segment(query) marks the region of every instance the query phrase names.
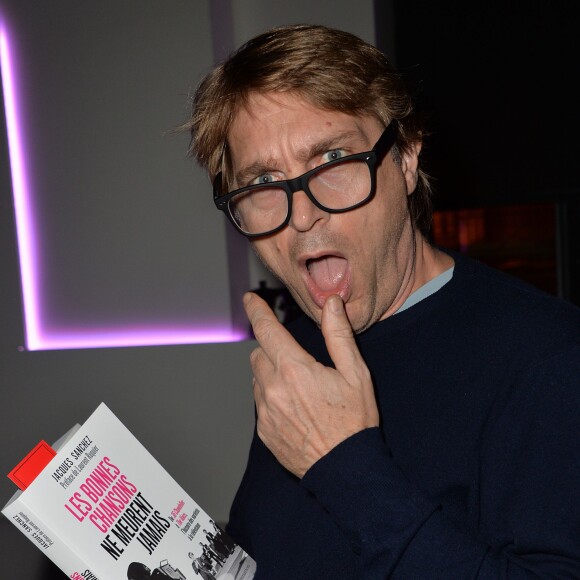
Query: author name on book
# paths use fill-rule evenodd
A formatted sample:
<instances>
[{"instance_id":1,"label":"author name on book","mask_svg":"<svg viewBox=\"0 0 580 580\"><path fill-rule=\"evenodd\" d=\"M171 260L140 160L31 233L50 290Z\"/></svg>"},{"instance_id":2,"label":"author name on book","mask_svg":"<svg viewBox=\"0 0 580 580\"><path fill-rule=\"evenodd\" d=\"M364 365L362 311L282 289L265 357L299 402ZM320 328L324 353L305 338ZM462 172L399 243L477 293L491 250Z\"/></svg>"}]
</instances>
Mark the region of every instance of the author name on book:
<instances>
[{"instance_id":1,"label":"author name on book","mask_svg":"<svg viewBox=\"0 0 580 580\"><path fill-rule=\"evenodd\" d=\"M89 435L81 439L78 444L53 472L52 477L57 482L65 489L71 485L80 472L84 470L92 459L98 452L98 447L94 445Z\"/></svg>"}]
</instances>

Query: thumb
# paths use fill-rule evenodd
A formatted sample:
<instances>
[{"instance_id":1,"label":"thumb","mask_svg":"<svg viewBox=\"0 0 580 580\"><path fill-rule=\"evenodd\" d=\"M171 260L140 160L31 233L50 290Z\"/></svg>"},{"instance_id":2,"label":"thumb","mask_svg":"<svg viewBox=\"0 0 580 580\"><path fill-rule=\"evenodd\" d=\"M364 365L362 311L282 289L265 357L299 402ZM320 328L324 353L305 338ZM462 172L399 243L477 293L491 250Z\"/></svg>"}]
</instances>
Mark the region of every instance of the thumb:
<instances>
[{"instance_id":1,"label":"thumb","mask_svg":"<svg viewBox=\"0 0 580 580\"><path fill-rule=\"evenodd\" d=\"M337 370L349 381L360 376L360 367L367 369L355 341L353 331L342 300L337 294L328 298L323 308L321 324L321 328L329 354Z\"/></svg>"}]
</instances>

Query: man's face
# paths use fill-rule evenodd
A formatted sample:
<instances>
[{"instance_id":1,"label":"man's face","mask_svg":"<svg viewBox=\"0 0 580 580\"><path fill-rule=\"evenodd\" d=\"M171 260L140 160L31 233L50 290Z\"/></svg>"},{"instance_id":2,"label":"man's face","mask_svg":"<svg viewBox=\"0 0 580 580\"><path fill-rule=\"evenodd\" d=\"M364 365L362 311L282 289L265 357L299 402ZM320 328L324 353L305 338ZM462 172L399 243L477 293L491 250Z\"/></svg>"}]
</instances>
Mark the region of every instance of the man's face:
<instances>
[{"instance_id":1,"label":"man's face","mask_svg":"<svg viewBox=\"0 0 580 580\"><path fill-rule=\"evenodd\" d=\"M378 168L376 194L367 204L345 213L331 214L316 207L302 191L294 192L292 217L287 227L273 235L253 240L253 246L258 256L270 271L284 283L302 309L320 325L322 306L331 294L339 294L346 305L346 311L354 331L359 332L396 311L415 286L414 258L415 236L407 208L407 197L416 187L418 145L397 164L389 152ZM242 183L236 181L233 187L241 187L266 174L277 180L293 178L331 159L332 151L345 155L371 150L385 128L373 117L360 117L319 109L295 95L284 93L252 93L246 106L237 112L228 136L234 176L244 175Z\"/></svg>"}]
</instances>

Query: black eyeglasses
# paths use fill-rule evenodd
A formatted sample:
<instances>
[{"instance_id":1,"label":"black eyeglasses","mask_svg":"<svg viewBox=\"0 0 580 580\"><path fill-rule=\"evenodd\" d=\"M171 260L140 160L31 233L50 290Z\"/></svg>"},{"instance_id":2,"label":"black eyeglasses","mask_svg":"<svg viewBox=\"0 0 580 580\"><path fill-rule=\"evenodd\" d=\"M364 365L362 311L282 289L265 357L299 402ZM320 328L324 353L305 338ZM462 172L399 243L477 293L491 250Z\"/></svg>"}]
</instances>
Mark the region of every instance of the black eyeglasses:
<instances>
[{"instance_id":1,"label":"black eyeglasses","mask_svg":"<svg viewBox=\"0 0 580 580\"><path fill-rule=\"evenodd\" d=\"M339 158L323 164L293 179L267 182L251 185L228 192L224 192L223 177L221 171L213 181L214 202L219 210L224 211L236 229L249 238L273 234L286 226L291 218L293 192L304 191L315 206L329 213L340 213L349 211L364 204L374 195L376 188L376 168L394 144L396 136L395 122L391 122L385 129L372 150Z\"/></svg>"}]
</instances>

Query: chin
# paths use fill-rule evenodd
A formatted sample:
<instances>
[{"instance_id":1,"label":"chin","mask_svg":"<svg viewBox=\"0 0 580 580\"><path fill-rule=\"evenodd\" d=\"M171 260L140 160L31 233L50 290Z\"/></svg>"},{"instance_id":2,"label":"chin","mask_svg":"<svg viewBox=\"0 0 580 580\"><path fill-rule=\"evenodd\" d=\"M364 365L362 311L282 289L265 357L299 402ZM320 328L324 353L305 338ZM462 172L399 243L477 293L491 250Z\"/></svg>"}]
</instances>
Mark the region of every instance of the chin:
<instances>
[{"instance_id":1,"label":"chin","mask_svg":"<svg viewBox=\"0 0 580 580\"><path fill-rule=\"evenodd\" d=\"M347 302L346 308L346 312L354 334L359 334L365 331L378 321L378 318L376 319L369 315L365 315L365 313L357 312L353 312L349 309L349 305Z\"/></svg>"}]
</instances>

